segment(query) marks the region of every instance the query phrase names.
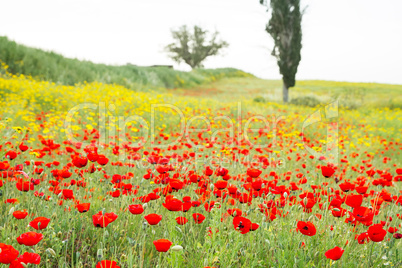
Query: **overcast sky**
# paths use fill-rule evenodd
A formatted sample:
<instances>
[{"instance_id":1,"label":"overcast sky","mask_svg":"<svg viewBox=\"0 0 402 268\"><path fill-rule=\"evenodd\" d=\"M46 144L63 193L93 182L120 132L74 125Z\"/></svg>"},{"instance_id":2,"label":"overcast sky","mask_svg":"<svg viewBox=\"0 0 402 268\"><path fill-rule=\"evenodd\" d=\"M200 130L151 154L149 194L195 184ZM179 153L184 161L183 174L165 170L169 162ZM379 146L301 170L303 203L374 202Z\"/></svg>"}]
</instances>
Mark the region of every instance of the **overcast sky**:
<instances>
[{"instance_id":1,"label":"overcast sky","mask_svg":"<svg viewBox=\"0 0 402 268\"><path fill-rule=\"evenodd\" d=\"M133 63L137 65L174 64L163 51L164 46L171 42L170 29L185 24L192 25L197 24L212 31L218 30L230 46L222 55L208 59L205 63L205 68L234 67L254 74L259 77L277 80L280 76L275 60L270 54L273 44L270 37L265 31L265 26L268 20L266 9L259 4L259 0L64 0L10 0L1 2L0 34L25 45L54 51L69 57L89 60L100 63L117 64ZM303 23L303 40L302 59L296 79L314 79L365 82L377 82L402 84L402 0L302 0L303 6L308 6ZM175 65L176 69L189 70L185 64Z\"/></svg>"}]
</instances>

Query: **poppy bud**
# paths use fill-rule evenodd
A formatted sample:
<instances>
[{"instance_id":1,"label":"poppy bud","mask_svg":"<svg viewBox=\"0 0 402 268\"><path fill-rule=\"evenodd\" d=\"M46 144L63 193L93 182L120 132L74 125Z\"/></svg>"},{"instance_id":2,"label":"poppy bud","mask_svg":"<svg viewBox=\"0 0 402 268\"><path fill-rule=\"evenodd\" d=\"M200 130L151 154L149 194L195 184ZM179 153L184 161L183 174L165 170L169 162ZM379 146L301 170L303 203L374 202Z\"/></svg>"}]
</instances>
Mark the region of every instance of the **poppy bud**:
<instances>
[{"instance_id":1,"label":"poppy bud","mask_svg":"<svg viewBox=\"0 0 402 268\"><path fill-rule=\"evenodd\" d=\"M103 253L102 249L98 249L97 252L97 256L98 260L102 260L103 258Z\"/></svg>"},{"instance_id":2,"label":"poppy bud","mask_svg":"<svg viewBox=\"0 0 402 268\"><path fill-rule=\"evenodd\" d=\"M183 250L183 247L179 245L176 245L172 247L171 250L174 251L178 252Z\"/></svg>"},{"instance_id":3,"label":"poppy bud","mask_svg":"<svg viewBox=\"0 0 402 268\"><path fill-rule=\"evenodd\" d=\"M9 215L13 214L14 210L15 210L14 207L10 207L12 208L9 210Z\"/></svg>"}]
</instances>

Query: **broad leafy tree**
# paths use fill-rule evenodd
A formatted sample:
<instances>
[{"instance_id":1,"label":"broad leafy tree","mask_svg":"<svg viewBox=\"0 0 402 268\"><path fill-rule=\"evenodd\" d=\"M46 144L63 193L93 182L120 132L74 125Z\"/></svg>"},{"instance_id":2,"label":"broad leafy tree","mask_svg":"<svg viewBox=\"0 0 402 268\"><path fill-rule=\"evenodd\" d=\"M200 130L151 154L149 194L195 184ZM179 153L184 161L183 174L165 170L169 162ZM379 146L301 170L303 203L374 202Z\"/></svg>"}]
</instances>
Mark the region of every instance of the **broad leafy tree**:
<instances>
[{"instance_id":1,"label":"broad leafy tree","mask_svg":"<svg viewBox=\"0 0 402 268\"><path fill-rule=\"evenodd\" d=\"M167 45L165 49L168 53L171 58L178 63L183 62L191 66L191 68L203 68L203 62L206 58L211 56L218 55L223 48L228 47L228 43L224 41L218 39L219 32L216 32L211 35L205 30L198 26L194 26L192 33L185 24L177 30L172 30L172 35L175 42Z\"/></svg>"}]
</instances>

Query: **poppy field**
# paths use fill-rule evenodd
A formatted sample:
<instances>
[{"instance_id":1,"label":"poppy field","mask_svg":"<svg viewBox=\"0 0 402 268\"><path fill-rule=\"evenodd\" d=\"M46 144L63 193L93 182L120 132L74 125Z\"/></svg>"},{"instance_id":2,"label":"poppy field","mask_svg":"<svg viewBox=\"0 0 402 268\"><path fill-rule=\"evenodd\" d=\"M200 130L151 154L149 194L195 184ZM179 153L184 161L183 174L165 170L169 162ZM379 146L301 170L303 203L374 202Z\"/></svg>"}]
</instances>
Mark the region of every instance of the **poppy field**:
<instances>
[{"instance_id":1,"label":"poppy field","mask_svg":"<svg viewBox=\"0 0 402 268\"><path fill-rule=\"evenodd\" d=\"M275 102L256 103L246 91L223 97L209 97L201 94L175 94L169 91L134 91L121 86L94 82L67 86L3 72L0 76L0 203L0 267L217 267L402 267L402 110L383 107L363 107L356 110L343 108L341 101L315 107L286 105Z\"/></svg>"}]
</instances>

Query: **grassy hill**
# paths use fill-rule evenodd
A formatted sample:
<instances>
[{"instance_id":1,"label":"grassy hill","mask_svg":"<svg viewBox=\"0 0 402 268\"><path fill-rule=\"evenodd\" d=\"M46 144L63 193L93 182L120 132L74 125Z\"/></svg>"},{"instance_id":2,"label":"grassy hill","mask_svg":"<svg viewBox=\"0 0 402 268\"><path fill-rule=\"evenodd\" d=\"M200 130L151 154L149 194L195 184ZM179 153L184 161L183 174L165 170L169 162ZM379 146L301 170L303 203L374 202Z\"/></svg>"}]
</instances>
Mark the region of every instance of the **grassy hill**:
<instances>
[{"instance_id":1,"label":"grassy hill","mask_svg":"<svg viewBox=\"0 0 402 268\"><path fill-rule=\"evenodd\" d=\"M251 77L252 75L233 68L195 70L190 72L184 72L178 71L165 67L141 67L132 65L118 66L113 66L102 64L96 64L89 61L82 61L75 59L66 58L59 54L29 47L22 45L10 40L6 37L0 37L0 61L4 62L8 67L8 71L13 74L17 74L30 75L39 79L67 85L72 85L82 82L91 82L96 81L109 84L118 84L133 89L138 89L152 87L174 88L178 87L182 88L193 87L205 83L215 81L223 77Z\"/></svg>"},{"instance_id":2,"label":"grassy hill","mask_svg":"<svg viewBox=\"0 0 402 268\"><path fill-rule=\"evenodd\" d=\"M296 82L296 86L290 89L290 104L314 107L320 104L329 102L338 99L341 106L350 109L368 108L375 107L402 108L402 85L396 85L373 83L359 83L328 81L311 80L300 80ZM251 77L244 78L240 77L230 77L221 79L211 83L199 85L193 88L181 89L177 89L171 92L177 95L182 95L200 98L217 99L228 102L235 101L241 101L251 99L257 103L282 102L282 81L278 80L268 80Z\"/></svg>"},{"instance_id":3,"label":"grassy hill","mask_svg":"<svg viewBox=\"0 0 402 268\"><path fill-rule=\"evenodd\" d=\"M239 101L250 99L256 102L281 102L282 97L282 82L278 80L266 80L257 78L247 73L233 68L215 69L199 69L188 72L177 71L166 67L141 67L132 65L118 66L113 66L66 58L56 53L28 47L9 40L5 37L0 37L0 61L7 65L9 73L16 74L30 75L39 80L49 81L64 85L72 85L85 82L100 82L106 84L118 84L130 89L139 90L154 89L159 88L176 89L169 91L175 95L187 96L199 98L217 99L224 102ZM395 85L372 83L356 83L312 80L306 81L300 80L290 91L290 98L292 104L312 107L338 99L341 105L347 108L352 109L367 107L377 107L402 108L402 85Z\"/></svg>"}]
</instances>

